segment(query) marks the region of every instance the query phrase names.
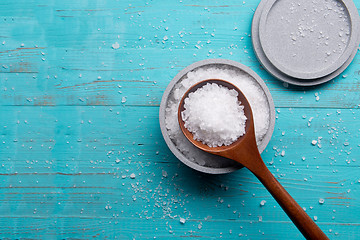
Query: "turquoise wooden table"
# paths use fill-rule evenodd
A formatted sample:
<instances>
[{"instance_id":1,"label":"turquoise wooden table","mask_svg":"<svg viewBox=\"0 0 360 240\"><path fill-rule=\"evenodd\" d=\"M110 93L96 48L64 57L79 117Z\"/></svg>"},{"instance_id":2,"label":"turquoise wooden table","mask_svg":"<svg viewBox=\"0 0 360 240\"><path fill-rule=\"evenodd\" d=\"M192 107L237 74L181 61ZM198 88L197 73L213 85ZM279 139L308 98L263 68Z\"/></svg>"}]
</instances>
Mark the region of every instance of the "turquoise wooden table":
<instances>
[{"instance_id":1,"label":"turquoise wooden table","mask_svg":"<svg viewBox=\"0 0 360 240\"><path fill-rule=\"evenodd\" d=\"M276 106L276 125L272 139L262 156L273 174L331 239L360 239L360 53L347 70L334 80L317 87L301 88L284 85L266 72L260 65L253 51L250 33L252 16L260 0L196 1L184 0L170 1L150 0L146 1L64 0L60 1L2 0L0 4L0 201L0 239L185 239L302 239L302 236L279 206L257 179L246 168L227 175L205 175L190 169L175 158L167 147L160 132L158 113L162 94L170 81L181 69L196 61L211 58L231 59L247 65L263 78L270 90ZM360 2L355 0L355 4L360 8Z\"/></svg>"}]
</instances>

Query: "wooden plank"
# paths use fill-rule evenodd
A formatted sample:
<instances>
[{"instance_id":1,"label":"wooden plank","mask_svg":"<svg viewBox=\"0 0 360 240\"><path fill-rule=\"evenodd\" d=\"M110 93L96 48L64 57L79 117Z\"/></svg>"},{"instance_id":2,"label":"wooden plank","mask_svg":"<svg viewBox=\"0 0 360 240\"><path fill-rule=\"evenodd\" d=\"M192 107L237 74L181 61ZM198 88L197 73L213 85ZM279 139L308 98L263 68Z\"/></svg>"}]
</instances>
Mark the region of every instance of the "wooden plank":
<instances>
[{"instance_id":1,"label":"wooden plank","mask_svg":"<svg viewBox=\"0 0 360 240\"><path fill-rule=\"evenodd\" d=\"M276 107L316 107L339 108L357 108L359 103L359 72L358 67L360 59L358 55L348 69L333 81L315 88L285 88L282 83L269 75L259 64L252 49L250 32L252 16L258 1L250 1L243 4L232 0L225 6L219 3L212 6L182 2L168 3L167 7L178 11L162 11L162 4L158 3L144 4L141 0L130 5L124 2L94 4L84 5L66 0L63 5L56 6L39 4L34 6L28 2L23 2L22 7L5 2L0 11L0 15L4 17L4 23L0 27L3 36L0 39L0 63L1 61L0 76L3 93L0 98L1 105L121 105L122 97L126 97L129 105L159 106L162 93L170 81L181 69L194 62L208 58L225 58L238 61L250 67L264 79L273 95ZM115 42L119 42L119 50L111 47ZM44 14L42 18L38 18L35 12ZM319 95L320 100L316 101L315 94ZM99 7L98 12L93 9Z\"/></svg>"},{"instance_id":2,"label":"wooden plank","mask_svg":"<svg viewBox=\"0 0 360 240\"><path fill-rule=\"evenodd\" d=\"M4 235L38 237L55 234L67 237L87 238L98 233L103 238L116 236L143 238L149 238L155 235L161 238L192 235L208 238L219 236L229 237L241 234L249 238L261 236L263 231L265 238L288 239L289 235L298 238L299 234L270 195L248 170L243 169L233 174L214 176L197 173L180 163L169 151L163 141L158 127L158 107L89 106L64 107L4 106L0 110L1 142L0 157L5 160L1 164L0 203L1 216L11 220L0 220ZM360 110L310 109L306 108L298 109L279 108L275 131L269 146L263 156L270 169L285 187L309 213L312 217L317 216L319 225L327 231L332 230L332 237L350 238L358 236L359 219L357 213L359 193L358 163L359 155L359 130L356 124L360 115ZM37 223L23 229L23 219ZM321 148L310 143L321 136ZM286 224L286 230L274 231L275 227ZM185 225L179 224L179 216L188 219ZM259 206L262 200L267 201L264 207ZM203 230L196 229L201 221ZM319 199L325 199L325 204L319 204ZM213 219L208 221L202 220L209 216ZM258 224L260 215L264 222Z\"/></svg>"},{"instance_id":3,"label":"wooden plank","mask_svg":"<svg viewBox=\"0 0 360 240\"><path fill-rule=\"evenodd\" d=\"M84 217L80 219L73 225L73 218L58 218L53 221L47 221L46 219L36 218L33 221L37 227L25 226L24 230L16 226L22 220L18 219L0 219L0 224L9 221L13 223L12 227L9 229L0 228L3 232L7 233L11 232L15 237L25 236L31 239L43 238L49 236L57 236L58 238L79 239L89 239L93 238L106 239L180 239L188 238L193 239L263 239L303 239L299 233L288 231L294 228L290 222L273 222L265 221L259 222L257 215L252 222L246 222L238 220L226 221L216 221L212 219L187 220L185 224L181 224L178 219L158 220L142 218L124 218L120 217L99 218L95 220ZM331 239L344 239L355 240L359 237L356 226L352 225L332 225L320 224L321 228L325 229L329 229L327 233Z\"/></svg>"}]
</instances>

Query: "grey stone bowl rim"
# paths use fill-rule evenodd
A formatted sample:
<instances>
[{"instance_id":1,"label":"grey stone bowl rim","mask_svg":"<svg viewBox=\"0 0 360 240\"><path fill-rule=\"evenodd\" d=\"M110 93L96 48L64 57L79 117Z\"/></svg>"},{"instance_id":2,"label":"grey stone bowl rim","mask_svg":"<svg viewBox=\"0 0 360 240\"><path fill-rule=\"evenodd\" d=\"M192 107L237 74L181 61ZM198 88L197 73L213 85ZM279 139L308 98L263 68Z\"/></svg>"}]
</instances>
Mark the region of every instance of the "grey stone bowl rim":
<instances>
[{"instance_id":1,"label":"grey stone bowl rim","mask_svg":"<svg viewBox=\"0 0 360 240\"><path fill-rule=\"evenodd\" d=\"M332 73L341 67L351 56L353 52L354 47L357 46L357 42L359 33L358 31L359 27L358 14L355 4L352 0L338 0L344 4L345 8L348 13L351 27L351 35L347 47L343 53L336 62L326 68L313 73L297 72L280 64L275 57L272 56L268 45L268 41L264 40L265 34L265 30L268 16L277 1L278 0L269 0L265 2L261 13L259 25L259 38L264 52L266 56L271 62L274 66L282 72L291 77L310 80L319 78L324 77ZM276 41L276 39L273 40Z\"/></svg>"},{"instance_id":2,"label":"grey stone bowl rim","mask_svg":"<svg viewBox=\"0 0 360 240\"><path fill-rule=\"evenodd\" d=\"M294 78L287 75L283 73L279 70L273 66L269 59L265 55L262 49L258 35L258 24L260 20L262 10L264 5L266 1L262 0L257 7L255 12L253 16L251 32L253 48L256 56L266 71L276 78L284 82L298 86L309 87L319 85L329 81L335 78L339 75L346 70L346 69L351 63L356 55L358 50L358 46L360 43L360 31L358 31L358 37L357 44L354 49L349 59L338 69L334 72L328 75L321 78L314 79L308 80ZM359 17L356 18L360 21Z\"/></svg>"},{"instance_id":3,"label":"grey stone bowl rim","mask_svg":"<svg viewBox=\"0 0 360 240\"><path fill-rule=\"evenodd\" d=\"M163 94L160 105L159 114L159 119L161 132L167 145L173 154L183 163L189 167L196 170L200 172L211 174L223 174L233 172L241 168L241 166L237 165L232 166L224 168L216 168L201 166L193 162L188 159L177 149L175 145L170 138L167 131L165 121L165 111L167 103L168 98L173 88L179 81L182 78L189 72L197 68L202 67L208 65L227 65L238 69L252 76L259 85L264 92L268 101L270 113L270 119L269 128L262 141L260 145L258 146L260 153L263 152L270 141L274 130L275 124L275 108L274 104L273 99L269 90L264 81L253 70L246 66L242 64L232 60L224 59L206 59L194 63L188 66L183 69L171 80Z\"/></svg>"}]
</instances>

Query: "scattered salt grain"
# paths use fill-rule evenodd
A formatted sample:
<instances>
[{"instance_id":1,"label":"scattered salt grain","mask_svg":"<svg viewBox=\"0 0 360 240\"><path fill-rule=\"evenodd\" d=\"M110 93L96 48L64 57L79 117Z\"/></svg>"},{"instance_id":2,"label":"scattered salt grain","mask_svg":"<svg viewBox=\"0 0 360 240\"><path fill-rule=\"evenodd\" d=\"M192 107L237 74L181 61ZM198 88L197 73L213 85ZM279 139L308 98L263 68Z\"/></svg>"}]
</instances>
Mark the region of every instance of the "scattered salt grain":
<instances>
[{"instance_id":1,"label":"scattered salt grain","mask_svg":"<svg viewBox=\"0 0 360 240\"><path fill-rule=\"evenodd\" d=\"M319 204L324 204L324 201L326 201L322 198L319 199Z\"/></svg>"},{"instance_id":2,"label":"scattered salt grain","mask_svg":"<svg viewBox=\"0 0 360 240\"><path fill-rule=\"evenodd\" d=\"M285 155L285 150L282 150L281 155L283 158Z\"/></svg>"},{"instance_id":3,"label":"scattered salt grain","mask_svg":"<svg viewBox=\"0 0 360 240\"><path fill-rule=\"evenodd\" d=\"M116 43L112 44L112 48L115 49L119 49L120 46L118 42L114 42Z\"/></svg>"},{"instance_id":4,"label":"scattered salt grain","mask_svg":"<svg viewBox=\"0 0 360 240\"><path fill-rule=\"evenodd\" d=\"M134 179L136 176L133 172L130 176L131 179Z\"/></svg>"},{"instance_id":5,"label":"scattered salt grain","mask_svg":"<svg viewBox=\"0 0 360 240\"><path fill-rule=\"evenodd\" d=\"M266 203L265 199L264 201L263 199L260 203L260 206L264 206Z\"/></svg>"},{"instance_id":6,"label":"scattered salt grain","mask_svg":"<svg viewBox=\"0 0 360 240\"><path fill-rule=\"evenodd\" d=\"M197 140L211 147L226 146L231 144L237 140L241 136L245 134L245 127L246 117L244 113L244 108L238 100L237 98L238 94L236 90L232 89L232 90L214 83L209 83L190 94L184 101L184 110L181 114L186 127L193 135L195 140Z\"/></svg>"},{"instance_id":7,"label":"scattered salt grain","mask_svg":"<svg viewBox=\"0 0 360 240\"><path fill-rule=\"evenodd\" d=\"M315 146L317 144L317 140L312 140L311 144Z\"/></svg>"},{"instance_id":8,"label":"scattered salt grain","mask_svg":"<svg viewBox=\"0 0 360 240\"><path fill-rule=\"evenodd\" d=\"M180 222L181 224L185 224L186 220L185 218L180 217Z\"/></svg>"}]
</instances>

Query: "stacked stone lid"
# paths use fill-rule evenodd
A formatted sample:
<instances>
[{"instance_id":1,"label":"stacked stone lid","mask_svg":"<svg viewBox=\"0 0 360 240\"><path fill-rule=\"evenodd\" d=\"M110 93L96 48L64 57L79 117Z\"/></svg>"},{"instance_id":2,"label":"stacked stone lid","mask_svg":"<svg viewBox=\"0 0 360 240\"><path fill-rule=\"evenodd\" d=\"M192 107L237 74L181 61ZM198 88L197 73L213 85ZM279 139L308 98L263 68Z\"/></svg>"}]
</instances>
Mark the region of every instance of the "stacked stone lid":
<instances>
[{"instance_id":1,"label":"stacked stone lid","mask_svg":"<svg viewBox=\"0 0 360 240\"><path fill-rule=\"evenodd\" d=\"M357 52L360 40L360 18L353 0L319 0L315 1L303 0L262 0L255 12L252 24L252 39L254 48L256 55L263 66L268 72L278 79L291 84L303 86L310 86L320 84L328 81L334 78L343 72L351 63Z\"/></svg>"}]
</instances>

